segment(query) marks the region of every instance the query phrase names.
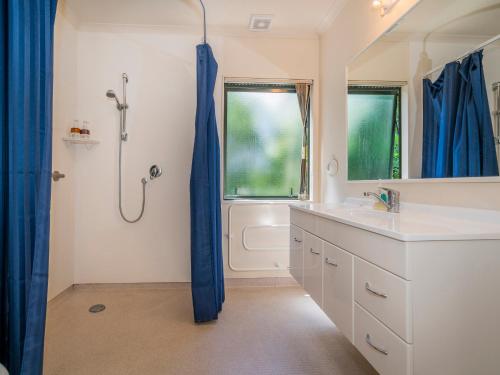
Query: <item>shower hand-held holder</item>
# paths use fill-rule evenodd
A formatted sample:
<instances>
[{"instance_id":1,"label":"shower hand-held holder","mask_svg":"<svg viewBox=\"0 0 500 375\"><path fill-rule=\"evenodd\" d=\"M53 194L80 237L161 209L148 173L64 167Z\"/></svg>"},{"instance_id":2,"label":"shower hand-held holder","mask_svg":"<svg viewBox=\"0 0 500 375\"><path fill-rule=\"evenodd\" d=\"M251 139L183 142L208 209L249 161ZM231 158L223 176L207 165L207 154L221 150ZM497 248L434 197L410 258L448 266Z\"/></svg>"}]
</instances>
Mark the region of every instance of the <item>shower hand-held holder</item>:
<instances>
[{"instance_id":1,"label":"shower hand-held holder","mask_svg":"<svg viewBox=\"0 0 500 375\"><path fill-rule=\"evenodd\" d=\"M139 221L143 216L145 208L146 192L146 185L149 180L145 177L141 178L142 188L142 201L141 210L138 216L134 219L129 219L124 215L122 207L122 144L128 140L128 134L126 130L126 112L129 107L126 98L126 86L128 82L128 75L124 73L122 74L123 94L123 103L120 102L116 94L113 90L109 90L106 92L106 96L115 100L116 102L116 106L120 113L120 131L119 154L119 188L118 192L119 206L119 211L123 220L129 223L134 223ZM149 170L149 179L150 181L161 176L162 172L161 168L156 165L152 165Z\"/></svg>"}]
</instances>

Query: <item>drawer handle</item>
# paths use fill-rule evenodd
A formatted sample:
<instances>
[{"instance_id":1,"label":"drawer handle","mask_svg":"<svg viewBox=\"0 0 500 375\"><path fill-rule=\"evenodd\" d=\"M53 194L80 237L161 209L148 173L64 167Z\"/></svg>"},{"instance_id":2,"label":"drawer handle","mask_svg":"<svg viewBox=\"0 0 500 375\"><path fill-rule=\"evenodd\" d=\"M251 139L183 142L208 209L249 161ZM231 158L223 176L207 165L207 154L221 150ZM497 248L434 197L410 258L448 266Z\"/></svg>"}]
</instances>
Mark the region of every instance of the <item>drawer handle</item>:
<instances>
[{"instance_id":1,"label":"drawer handle","mask_svg":"<svg viewBox=\"0 0 500 375\"><path fill-rule=\"evenodd\" d=\"M375 290L371 288L370 284L367 282L366 281L365 286L366 290L375 295L382 298L386 298L388 297L387 294L381 292L375 291Z\"/></svg>"},{"instance_id":2,"label":"drawer handle","mask_svg":"<svg viewBox=\"0 0 500 375\"><path fill-rule=\"evenodd\" d=\"M387 356L388 355L388 351L377 346L372 343L371 340L370 334L366 334L366 343L371 347L380 353Z\"/></svg>"},{"instance_id":3,"label":"drawer handle","mask_svg":"<svg viewBox=\"0 0 500 375\"><path fill-rule=\"evenodd\" d=\"M336 263L336 262L329 259L330 258L325 258L325 263L332 266L337 267L338 267L338 263Z\"/></svg>"},{"instance_id":4,"label":"drawer handle","mask_svg":"<svg viewBox=\"0 0 500 375\"><path fill-rule=\"evenodd\" d=\"M297 239L295 236L294 238L293 238L296 243L302 243L302 241Z\"/></svg>"},{"instance_id":5,"label":"drawer handle","mask_svg":"<svg viewBox=\"0 0 500 375\"><path fill-rule=\"evenodd\" d=\"M310 248L310 252L315 255L320 255L320 252L313 251L315 250L312 248Z\"/></svg>"}]
</instances>

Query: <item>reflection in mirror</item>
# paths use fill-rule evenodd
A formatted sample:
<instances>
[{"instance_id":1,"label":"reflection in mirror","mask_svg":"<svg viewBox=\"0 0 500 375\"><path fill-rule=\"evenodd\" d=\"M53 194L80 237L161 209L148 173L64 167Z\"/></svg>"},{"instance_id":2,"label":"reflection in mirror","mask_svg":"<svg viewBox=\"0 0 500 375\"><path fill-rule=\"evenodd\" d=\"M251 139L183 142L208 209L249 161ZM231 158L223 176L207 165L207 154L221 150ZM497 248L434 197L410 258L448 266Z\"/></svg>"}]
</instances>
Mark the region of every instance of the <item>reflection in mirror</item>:
<instances>
[{"instance_id":1,"label":"reflection in mirror","mask_svg":"<svg viewBox=\"0 0 500 375\"><path fill-rule=\"evenodd\" d=\"M500 0L422 0L416 8L369 48L358 56L348 67L348 180L469 177L498 176L500 148Z\"/></svg>"},{"instance_id":2,"label":"reflection in mirror","mask_svg":"<svg viewBox=\"0 0 500 375\"><path fill-rule=\"evenodd\" d=\"M396 179L401 178L400 140L401 136L400 118L401 108L401 87L394 87L378 85L368 86L349 85L348 93L349 142L348 146L349 152L348 156L349 170L349 180ZM370 149L369 153L364 152L366 148Z\"/></svg>"}]
</instances>

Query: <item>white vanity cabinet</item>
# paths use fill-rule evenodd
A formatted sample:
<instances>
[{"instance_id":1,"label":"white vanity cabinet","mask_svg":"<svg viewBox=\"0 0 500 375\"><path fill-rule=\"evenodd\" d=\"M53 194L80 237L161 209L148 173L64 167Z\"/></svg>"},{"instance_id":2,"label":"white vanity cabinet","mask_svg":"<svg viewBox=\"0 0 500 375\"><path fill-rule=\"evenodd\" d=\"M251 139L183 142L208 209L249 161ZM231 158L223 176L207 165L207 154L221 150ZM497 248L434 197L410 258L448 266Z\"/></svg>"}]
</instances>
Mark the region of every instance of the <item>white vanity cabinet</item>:
<instances>
[{"instance_id":1,"label":"white vanity cabinet","mask_svg":"<svg viewBox=\"0 0 500 375\"><path fill-rule=\"evenodd\" d=\"M290 273L298 283L302 286L304 286L303 277L304 267L304 263L303 230L295 225L290 225Z\"/></svg>"},{"instance_id":2,"label":"white vanity cabinet","mask_svg":"<svg viewBox=\"0 0 500 375\"><path fill-rule=\"evenodd\" d=\"M353 265L354 257L349 253L329 243L324 242L323 282L323 307L324 311L349 340L353 343Z\"/></svg>"},{"instance_id":3,"label":"white vanity cabinet","mask_svg":"<svg viewBox=\"0 0 500 375\"><path fill-rule=\"evenodd\" d=\"M318 305L322 307L323 301L323 241L318 237L313 235L308 232L304 232L303 238L304 252L304 288Z\"/></svg>"},{"instance_id":4,"label":"white vanity cabinet","mask_svg":"<svg viewBox=\"0 0 500 375\"><path fill-rule=\"evenodd\" d=\"M311 204L305 207L291 206L291 247L290 260L292 274L330 318L381 375L441 375L500 374L498 359L500 352L500 231L481 234L481 228L492 230L500 227L500 216L487 223L475 223L471 221L460 227L456 217L479 214L455 213L449 223L444 219L430 220L424 208L413 216L403 213L399 216L389 215L371 210L333 209ZM412 217L418 217L420 227L413 227ZM300 257L303 253L303 272L299 272ZM294 237L302 241L299 252ZM469 231L459 237L460 230ZM359 216L359 222L350 221Z\"/></svg>"}]
</instances>

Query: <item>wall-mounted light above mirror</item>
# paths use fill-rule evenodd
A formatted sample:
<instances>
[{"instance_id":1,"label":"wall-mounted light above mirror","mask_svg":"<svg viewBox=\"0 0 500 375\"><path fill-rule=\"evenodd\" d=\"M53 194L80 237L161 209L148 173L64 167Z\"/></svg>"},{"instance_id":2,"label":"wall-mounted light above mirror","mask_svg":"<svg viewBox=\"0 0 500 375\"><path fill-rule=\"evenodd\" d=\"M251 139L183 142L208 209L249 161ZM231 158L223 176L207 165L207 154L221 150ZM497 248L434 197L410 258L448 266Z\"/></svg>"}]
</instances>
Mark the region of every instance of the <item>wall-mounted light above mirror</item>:
<instances>
[{"instance_id":1,"label":"wall-mounted light above mirror","mask_svg":"<svg viewBox=\"0 0 500 375\"><path fill-rule=\"evenodd\" d=\"M389 13L399 1L400 0L372 0L372 7L379 10L382 17Z\"/></svg>"}]
</instances>

